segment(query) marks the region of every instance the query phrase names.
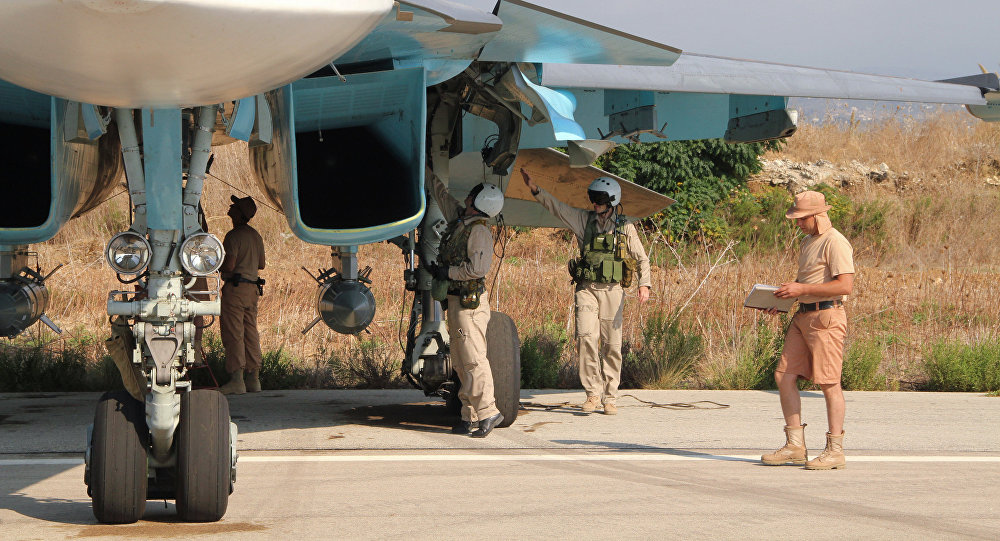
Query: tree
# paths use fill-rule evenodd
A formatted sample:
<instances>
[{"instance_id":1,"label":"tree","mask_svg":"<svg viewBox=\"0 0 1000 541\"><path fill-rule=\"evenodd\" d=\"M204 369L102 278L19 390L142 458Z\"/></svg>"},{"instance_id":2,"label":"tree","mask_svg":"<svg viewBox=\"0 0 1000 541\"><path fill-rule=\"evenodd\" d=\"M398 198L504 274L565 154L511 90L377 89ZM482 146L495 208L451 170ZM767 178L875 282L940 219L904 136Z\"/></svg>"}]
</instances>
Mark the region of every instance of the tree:
<instances>
[{"instance_id":1,"label":"tree","mask_svg":"<svg viewBox=\"0 0 1000 541\"><path fill-rule=\"evenodd\" d=\"M720 139L691 141L677 141L619 146L599 160L597 165L612 173L675 199L677 203L652 218L654 222L665 234L676 240L689 239L698 235L711 235L719 219L712 214L718 203L726 199L734 189L745 185L747 178L763 169L759 158L765 151L780 148L780 142L729 144Z\"/></svg>"}]
</instances>

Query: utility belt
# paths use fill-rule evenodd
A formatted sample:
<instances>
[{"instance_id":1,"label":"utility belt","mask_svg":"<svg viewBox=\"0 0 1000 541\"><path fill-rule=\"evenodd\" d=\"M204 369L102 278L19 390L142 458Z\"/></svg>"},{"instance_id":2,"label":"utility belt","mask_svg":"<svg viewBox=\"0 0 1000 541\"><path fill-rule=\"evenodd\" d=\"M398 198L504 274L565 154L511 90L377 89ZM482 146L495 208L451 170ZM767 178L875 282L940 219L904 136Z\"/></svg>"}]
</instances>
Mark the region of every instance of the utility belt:
<instances>
[{"instance_id":1,"label":"utility belt","mask_svg":"<svg viewBox=\"0 0 1000 541\"><path fill-rule=\"evenodd\" d=\"M458 296L461 308L474 309L480 307L481 297L485 290L485 278L478 279L458 281L454 280L443 281L435 280L432 289L432 296L434 299L442 302L446 300L448 295Z\"/></svg>"},{"instance_id":2,"label":"utility belt","mask_svg":"<svg viewBox=\"0 0 1000 541\"><path fill-rule=\"evenodd\" d=\"M262 296L263 294L263 287L267 282L262 278L258 278L255 280L250 280L242 277L241 273L233 273L228 279L224 278L223 280L228 284L232 284L233 287L238 287L240 283L245 283L257 285L258 294Z\"/></svg>"},{"instance_id":3,"label":"utility belt","mask_svg":"<svg viewBox=\"0 0 1000 541\"><path fill-rule=\"evenodd\" d=\"M813 303L799 303L798 312L806 312L829 309L831 308L843 306L843 301L837 300L829 300L827 301L821 301Z\"/></svg>"}]
</instances>

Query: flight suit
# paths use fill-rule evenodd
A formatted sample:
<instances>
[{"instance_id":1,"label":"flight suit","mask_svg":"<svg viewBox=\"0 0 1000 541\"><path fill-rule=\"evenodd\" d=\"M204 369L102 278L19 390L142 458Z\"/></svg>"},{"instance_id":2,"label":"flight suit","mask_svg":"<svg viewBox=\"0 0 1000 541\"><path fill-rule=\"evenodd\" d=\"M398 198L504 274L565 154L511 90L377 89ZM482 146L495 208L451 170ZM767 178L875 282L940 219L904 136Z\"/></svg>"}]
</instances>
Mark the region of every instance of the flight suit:
<instances>
[{"instance_id":1,"label":"flight suit","mask_svg":"<svg viewBox=\"0 0 1000 541\"><path fill-rule=\"evenodd\" d=\"M259 294L257 285L243 281L255 282L258 278L258 272L265 267L265 255L263 242L259 233L248 224L242 224L235 227L226 235L223 243L226 254L221 270L224 283L221 294L221 308L220 323L222 340L225 351L227 372L232 373L241 369L254 373L260 369L262 357L257 326L257 310ZM241 282L237 284L234 279L236 274L240 274Z\"/></svg>"},{"instance_id":2,"label":"flight suit","mask_svg":"<svg viewBox=\"0 0 1000 541\"><path fill-rule=\"evenodd\" d=\"M458 396L462 404L461 416L464 421L477 422L500 413L496 406L492 373L487 356L486 332L490 317L488 291L481 294L479 306L475 308L462 308L459 296L449 292L447 303L446 320L449 333L452 364L462 383ZM489 227L484 224L482 216L460 217L461 206L458 200L451 196L446 187L435 175L430 172L427 176L432 193L450 226L444 238L461 239L468 233L465 249L467 257L463 263L448 266L448 278L453 281L465 281L485 278L492 264L493 252L493 237Z\"/></svg>"},{"instance_id":3,"label":"flight suit","mask_svg":"<svg viewBox=\"0 0 1000 541\"><path fill-rule=\"evenodd\" d=\"M617 398L622 364L622 328L624 301L624 290L618 282L604 283L583 280L577 283L575 293L575 315L580 379L588 397L600 397L603 404L614 404ZM560 201L540 187L539 192L535 197L545 208L564 223L576 235L579 247L583 249L586 227L593 212L575 208ZM637 282L639 287L651 285L649 260L633 224L629 223L623 229L627 243L626 250L637 263ZM600 234L614 231L614 221L610 215L604 219L597 215L596 232Z\"/></svg>"}]
</instances>

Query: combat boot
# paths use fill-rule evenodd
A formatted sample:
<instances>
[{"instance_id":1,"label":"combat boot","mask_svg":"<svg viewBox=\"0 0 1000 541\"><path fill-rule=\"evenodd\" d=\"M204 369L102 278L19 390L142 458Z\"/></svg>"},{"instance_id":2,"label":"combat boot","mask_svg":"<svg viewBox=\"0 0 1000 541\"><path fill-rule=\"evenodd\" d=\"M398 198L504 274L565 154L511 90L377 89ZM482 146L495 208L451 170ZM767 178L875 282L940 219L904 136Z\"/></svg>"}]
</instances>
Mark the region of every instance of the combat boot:
<instances>
[{"instance_id":1,"label":"combat boot","mask_svg":"<svg viewBox=\"0 0 1000 541\"><path fill-rule=\"evenodd\" d=\"M805 468L811 470L818 470L841 469L846 468L846 459L843 450L843 442L844 434L843 430L840 435L835 436L827 432L826 437L827 442L826 447L820 455L806 463Z\"/></svg>"},{"instance_id":2,"label":"combat boot","mask_svg":"<svg viewBox=\"0 0 1000 541\"><path fill-rule=\"evenodd\" d=\"M798 427L785 426L784 429L786 433L786 443L784 446L773 453L762 455L761 462L766 465L805 464L808 458L804 438L804 429L807 424L803 424Z\"/></svg>"},{"instance_id":3,"label":"combat boot","mask_svg":"<svg viewBox=\"0 0 1000 541\"><path fill-rule=\"evenodd\" d=\"M614 402L605 402L603 408L603 413L606 415L617 415L618 409Z\"/></svg>"},{"instance_id":4,"label":"combat boot","mask_svg":"<svg viewBox=\"0 0 1000 541\"><path fill-rule=\"evenodd\" d=\"M600 403L599 397L595 395L588 395L586 401L581 405L581 409L583 413L591 413L595 412L597 407Z\"/></svg>"},{"instance_id":5,"label":"combat boot","mask_svg":"<svg viewBox=\"0 0 1000 541\"><path fill-rule=\"evenodd\" d=\"M229 381L218 390L224 395L237 394L243 394L247 391L243 375L243 369L239 369L232 373L231 373Z\"/></svg>"},{"instance_id":6,"label":"combat boot","mask_svg":"<svg viewBox=\"0 0 1000 541\"><path fill-rule=\"evenodd\" d=\"M246 392L252 393L261 392L262 389L259 377L259 371L249 371L246 378L245 382Z\"/></svg>"}]
</instances>

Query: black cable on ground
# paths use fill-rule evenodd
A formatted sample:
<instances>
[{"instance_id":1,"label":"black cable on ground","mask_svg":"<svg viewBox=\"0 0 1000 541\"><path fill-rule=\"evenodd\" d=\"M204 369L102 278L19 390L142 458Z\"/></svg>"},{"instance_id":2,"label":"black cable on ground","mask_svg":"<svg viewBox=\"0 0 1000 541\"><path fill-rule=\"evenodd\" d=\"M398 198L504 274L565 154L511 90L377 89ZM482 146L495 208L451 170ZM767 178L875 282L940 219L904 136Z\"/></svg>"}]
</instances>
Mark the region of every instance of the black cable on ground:
<instances>
[{"instance_id":1,"label":"black cable on ground","mask_svg":"<svg viewBox=\"0 0 1000 541\"><path fill-rule=\"evenodd\" d=\"M730 405L707 400L698 401L687 403L682 402L668 403L659 403L641 399L631 394L623 394L618 398L623 398L628 397L647 405L652 408L659 408L677 410L708 409L722 409L729 408ZM544 404L522 401L520 404L520 409L542 409L546 411L552 411L560 409L580 410L580 405L575 403L567 402L556 404ZM705 406L702 404L708 404L711 406Z\"/></svg>"}]
</instances>

